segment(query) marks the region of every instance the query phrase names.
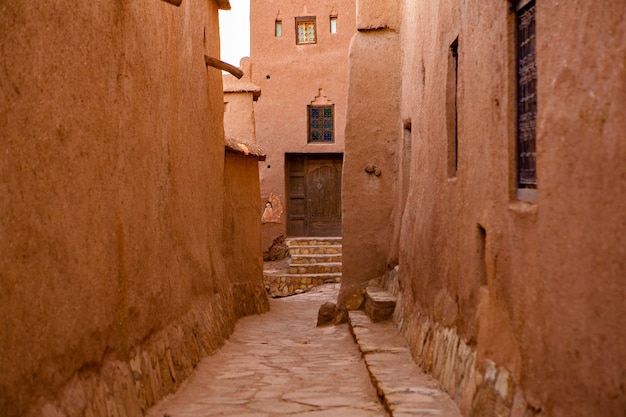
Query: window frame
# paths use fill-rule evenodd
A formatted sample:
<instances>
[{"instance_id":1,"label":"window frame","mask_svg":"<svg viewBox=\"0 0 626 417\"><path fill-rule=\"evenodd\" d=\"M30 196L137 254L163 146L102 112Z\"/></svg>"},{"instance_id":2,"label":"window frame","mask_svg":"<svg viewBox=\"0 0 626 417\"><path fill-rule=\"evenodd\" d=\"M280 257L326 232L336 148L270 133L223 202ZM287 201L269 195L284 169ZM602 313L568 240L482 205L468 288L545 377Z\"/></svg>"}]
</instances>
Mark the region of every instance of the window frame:
<instances>
[{"instance_id":1,"label":"window frame","mask_svg":"<svg viewBox=\"0 0 626 417\"><path fill-rule=\"evenodd\" d=\"M295 35L296 45L307 45L316 44L318 36L317 31L316 16L301 16L299 17L295 17ZM308 41L300 42L299 35L299 24L306 24L311 22L313 25L313 31L314 41Z\"/></svg>"},{"instance_id":2,"label":"window frame","mask_svg":"<svg viewBox=\"0 0 626 417\"><path fill-rule=\"evenodd\" d=\"M307 144L331 144L335 143L335 124L334 117L335 113L334 108L335 104L323 105L315 105L311 104L307 106ZM325 109L330 109L331 113L330 118L332 125L330 130L325 128L323 125L328 118L323 115L320 119L322 126L317 128L313 128L313 121L311 116L313 109L319 109L324 113ZM330 131L331 136L331 140L329 141L324 140L324 132ZM317 140L313 140L313 133L315 132L321 133L320 134L321 139Z\"/></svg>"}]
</instances>

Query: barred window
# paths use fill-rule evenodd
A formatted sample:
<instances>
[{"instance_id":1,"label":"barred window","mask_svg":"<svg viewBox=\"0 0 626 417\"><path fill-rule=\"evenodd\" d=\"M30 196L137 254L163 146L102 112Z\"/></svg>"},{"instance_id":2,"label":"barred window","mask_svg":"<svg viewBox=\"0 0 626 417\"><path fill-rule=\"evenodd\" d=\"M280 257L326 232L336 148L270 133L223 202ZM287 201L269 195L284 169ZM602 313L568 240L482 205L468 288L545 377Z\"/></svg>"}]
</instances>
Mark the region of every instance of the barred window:
<instances>
[{"instance_id":1,"label":"barred window","mask_svg":"<svg viewBox=\"0 0 626 417\"><path fill-rule=\"evenodd\" d=\"M295 17L296 29L296 44L316 44L316 17Z\"/></svg>"},{"instance_id":2,"label":"barred window","mask_svg":"<svg viewBox=\"0 0 626 417\"><path fill-rule=\"evenodd\" d=\"M308 143L334 143L334 105L326 106L318 106L308 105Z\"/></svg>"},{"instance_id":3,"label":"barred window","mask_svg":"<svg viewBox=\"0 0 626 417\"><path fill-rule=\"evenodd\" d=\"M524 188L537 189L536 163L536 125L537 103L537 72L536 61L535 0L518 3L516 16L517 76L517 182L518 188Z\"/></svg>"}]
</instances>

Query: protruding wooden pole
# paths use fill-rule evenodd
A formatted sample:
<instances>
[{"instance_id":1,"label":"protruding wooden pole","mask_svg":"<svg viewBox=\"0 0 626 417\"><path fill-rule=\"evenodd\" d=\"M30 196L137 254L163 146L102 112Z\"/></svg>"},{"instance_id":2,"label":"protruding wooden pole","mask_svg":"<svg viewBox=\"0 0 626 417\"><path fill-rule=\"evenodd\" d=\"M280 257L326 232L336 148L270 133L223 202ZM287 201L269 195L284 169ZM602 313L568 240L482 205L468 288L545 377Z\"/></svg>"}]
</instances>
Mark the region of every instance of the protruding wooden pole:
<instances>
[{"instance_id":1,"label":"protruding wooden pole","mask_svg":"<svg viewBox=\"0 0 626 417\"><path fill-rule=\"evenodd\" d=\"M205 65L213 67L228 72L234 76L239 79L244 75L244 72L239 68L227 63L212 57L205 55Z\"/></svg>"}]
</instances>

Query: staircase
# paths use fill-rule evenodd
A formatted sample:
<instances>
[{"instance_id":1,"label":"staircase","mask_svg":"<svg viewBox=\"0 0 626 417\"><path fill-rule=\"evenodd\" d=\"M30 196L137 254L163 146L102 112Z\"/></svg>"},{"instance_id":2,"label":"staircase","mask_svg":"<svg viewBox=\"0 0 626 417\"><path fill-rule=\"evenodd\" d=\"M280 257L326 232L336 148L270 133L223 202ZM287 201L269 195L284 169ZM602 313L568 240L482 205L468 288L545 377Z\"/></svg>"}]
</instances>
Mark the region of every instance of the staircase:
<instances>
[{"instance_id":1,"label":"staircase","mask_svg":"<svg viewBox=\"0 0 626 417\"><path fill-rule=\"evenodd\" d=\"M342 265L342 242L341 237L303 237L299 238L287 238L286 242L291 257L287 262L287 271L264 271L264 279L267 292L271 297L281 297L303 293L317 286L329 283L341 283Z\"/></svg>"}]
</instances>

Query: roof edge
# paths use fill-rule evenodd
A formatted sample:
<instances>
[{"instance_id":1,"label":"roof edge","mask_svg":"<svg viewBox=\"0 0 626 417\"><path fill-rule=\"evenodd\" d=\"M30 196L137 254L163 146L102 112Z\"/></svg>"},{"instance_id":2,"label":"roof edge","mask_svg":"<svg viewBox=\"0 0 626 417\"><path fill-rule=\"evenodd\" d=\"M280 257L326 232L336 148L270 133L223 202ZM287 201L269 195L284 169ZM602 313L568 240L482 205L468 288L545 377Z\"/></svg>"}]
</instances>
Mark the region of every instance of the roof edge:
<instances>
[{"instance_id":1,"label":"roof edge","mask_svg":"<svg viewBox=\"0 0 626 417\"><path fill-rule=\"evenodd\" d=\"M219 9L224 10L231 10L230 0L214 0Z\"/></svg>"},{"instance_id":2,"label":"roof edge","mask_svg":"<svg viewBox=\"0 0 626 417\"><path fill-rule=\"evenodd\" d=\"M266 161L266 156L262 149L257 145L238 140L234 138L230 138L225 140L225 150L236 153L240 153L246 156L254 157L260 161Z\"/></svg>"}]
</instances>

